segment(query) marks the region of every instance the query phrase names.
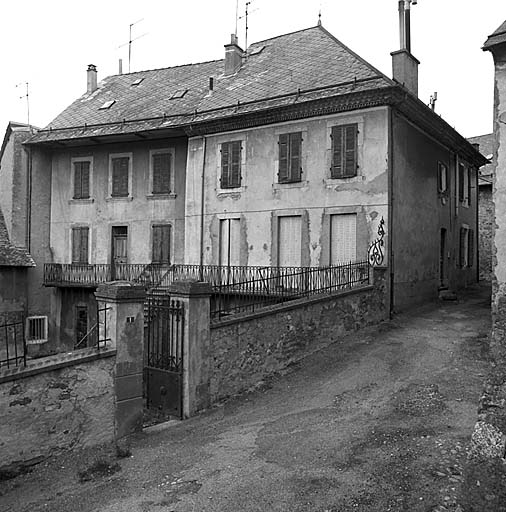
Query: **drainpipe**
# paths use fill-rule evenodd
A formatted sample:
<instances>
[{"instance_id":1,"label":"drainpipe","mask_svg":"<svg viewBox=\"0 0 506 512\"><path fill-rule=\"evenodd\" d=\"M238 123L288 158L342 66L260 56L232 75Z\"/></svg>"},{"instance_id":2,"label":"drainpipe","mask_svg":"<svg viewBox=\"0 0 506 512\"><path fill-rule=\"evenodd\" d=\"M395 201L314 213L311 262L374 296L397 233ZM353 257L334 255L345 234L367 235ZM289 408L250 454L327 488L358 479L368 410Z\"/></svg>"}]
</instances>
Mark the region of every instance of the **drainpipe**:
<instances>
[{"instance_id":1,"label":"drainpipe","mask_svg":"<svg viewBox=\"0 0 506 512\"><path fill-rule=\"evenodd\" d=\"M392 319L394 310L394 264L393 241L393 220L394 204L393 181L393 168L394 170L393 159L394 155L393 148L393 115L392 106L387 109L389 114L388 123L388 253L389 279L389 318Z\"/></svg>"},{"instance_id":2,"label":"drainpipe","mask_svg":"<svg viewBox=\"0 0 506 512\"><path fill-rule=\"evenodd\" d=\"M26 215L25 228L25 245L29 253L31 249L31 213L32 191L32 149L29 145L26 149L27 153L27 162L28 166L27 171L27 191L26 189L27 197Z\"/></svg>"},{"instance_id":3,"label":"drainpipe","mask_svg":"<svg viewBox=\"0 0 506 512\"><path fill-rule=\"evenodd\" d=\"M200 236L200 254L199 277L199 281L203 281L203 273L204 251L204 204L205 182L205 174L206 152L207 140L206 136L203 136L203 158L201 178L201 215Z\"/></svg>"}]
</instances>

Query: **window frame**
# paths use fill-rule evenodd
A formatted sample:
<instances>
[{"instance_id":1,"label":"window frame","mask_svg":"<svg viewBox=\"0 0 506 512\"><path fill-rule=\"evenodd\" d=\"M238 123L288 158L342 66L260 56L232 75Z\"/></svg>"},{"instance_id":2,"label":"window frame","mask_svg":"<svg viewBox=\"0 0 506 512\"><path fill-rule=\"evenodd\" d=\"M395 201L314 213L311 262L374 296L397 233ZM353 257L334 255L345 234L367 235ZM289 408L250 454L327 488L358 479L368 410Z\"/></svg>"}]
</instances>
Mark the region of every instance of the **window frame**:
<instances>
[{"instance_id":1,"label":"window frame","mask_svg":"<svg viewBox=\"0 0 506 512\"><path fill-rule=\"evenodd\" d=\"M227 216L225 217L220 217L218 220L218 265L223 267L240 266L241 264L241 217L233 217ZM237 264L230 264L231 230L232 221L236 222L239 230L238 235L238 245L237 249L238 253L238 260ZM228 250L227 260L226 264L223 263L222 244L223 241L222 236L222 226L228 223L228 230L227 228L228 236L227 244Z\"/></svg>"},{"instance_id":2,"label":"window frame","mask_svg":"<svg viewBox=\"0 0 506 512\"><path fill-rule=\"evenodd\" d=\"M282 133L278 135L278 161L277 184L299 183L302 182L303 166L303 149L304 135L302 130L297 131ZM298 155L297 159L298 163L298 169L294 171L293 166L293 162L294 158L292 149L295 141L298 143ZM286 145L287 145L286 158L282 158L282 138L286 138L287 138ZM282 179L282 161L286 161L286 178Z\"/></svg>"},{"instance_id":3,"label":"window frame","mask_svg":"<svg viewBox=\"0 0 506 512\"><path fill-rule=\"evenodd\" d=\"M459 268L463 269L466 268L472 268L474 264L474 255L475 235L474 230L470 228L467 224L462 224L460 228L459 235Z\"/></svg>"},{"instance_id":4,"label":"window frame","mask_svg":"<svg viewBox=\"0 0 506 512\"><path fill-rule=\"evenodd\" d=\"M360 131L358 122L347 122L349 123L335 124L330 127L331 148L330 179L339 180L343 179L354 178L358 176L359 164L359 135ZM347 140L348 134L347 132L350 128L354 130L353 138L354 142L353 155L353 174L347 172L347 154L351 151L347 149ZM336 153L337 153L336 148L337 129L340 133L340 139L339 143L340 149L340 163L341 169L340 174L336 174L335 168L338 167L335 165Z\"/></svg>"},{"instance_id":5,"label":"window frame","mask_svg":"<svg viewBox=\"0 0 506 512\"><path fill-rule=\"evenodd\" d=\"M175 190L175 149L172 147L153 149L149 151L149 178L147 195L151 198L171 198L176 197ZM158 192L154 191L154 176L155 172L154 165L154 157L160 154L170 154L169 185L169 192Z\"/></svg>"},{"instance_id":6,"label":"window frame","mask_svg":"<svg viewBox=\"0 0 506 512\"><path fill-rule=\"evenodd\" d=\"M93 156L88 156L86 157L72 157L71 161L70 171L71 175L70 183L71 201L80 201L84 202L91 201L93 197L92 191L93 189ZM89 162L88 190L89 192L88 197L76 197L75 191L76 189L76 172L75 163L81 163L84 162Z\"/></svg>"},{"instance_id":7,"label":"window frame","mask_svg":"<svg viewBox=\"0 0 506 512\"><path fill-rule=\"evenodd\" d=\"M132 152L125 152L123 153L113 153L109 154L109 184L108 195L109 199L114 200L127 200L132 199L132 178L133 160L133 156ZM127 195L113 195L113 160L120 158L128 158L128 174Z\"/></svg>"},{"instance_id":8,"label":"window frame","mask_svg":"<svg viewBox=\"0 0 506 512\"><path fill-rule=\"evenodd\" d=\"M469 181L471 176L471 170L469 166L464 163L459 161L457 166L458 182L458 192L457 190L458 200L459 204L465 207L470 207L470 194L471 190Z\"/></svg>"},{"instance_id":9,"label":"window frame","mask_svg":"<svg viewBox=\"0 0 506 512\"><path fill-rule=\"evenodd\" d=\"M90 238L91 231L90 226L86 225L75 225L70 227L70 260L72 265L89 265L90 260L91 248ZM83 254L82 247L82 238L79 239L79 259L74 259L74 253L75 255L74 246L75 248L74 239L74 233L78 231L81 232L85 229L87 233L86 242L86 253L85 262L80 258Z\"/></svg>"},{"instance_id":10,"label":"window frame","mask_svg":"<svg viewBox=\"0 0 506 512\"><path fill-rule=\"evenodd\" d=\"M437 187L439 195L447 195L449 188L449 169L448 165L443 162L439 161L438 160L437 177ZM444 175L444 180L442 179Z\"/></svg>"},{"instance_id":11,"label":"window frame","mask_svg":"<svg viewBox=\"0 0 506 512\"><path fill-rule=\"evenodd\" d=\"M351 262L354 263L358 261L358 216L357 212L340 212L338 213L329 213L328 229L329 237L329 252L328 257L329 265L344 265ZM346 216L348 217L353 216L354 220L354 238L355 254L352 260L348 261L341 261L333 264L334 247L333 232L333 221L342 216Z\"/></svg>"},{"instance_id":12,"label":"window frame","mask_svg":"<svg viewBox=\"0 0 506 512\"><path fill-rule=\"evenodd\" d=\"M219 143L219 175L218 180L220 189L227 191L233 189L239 189L242 187L243 177L243 167L244 143L243 139L231 139ZM223 153L224 147L231 147L232 151L228 150L228 154L230 155L227 165L230 169L234 165L233 156L233 146L239 144L238 173L238 183L232 182L232 185L227 182L224 186L224 162ZM233 173L233 169L227 173L229 174Z\"/></svg>"},{"instance_id":13,"label":"window frame","mask_svg":"<svg viewBox=\"0 0 506 512\"><path fill-rule=\"evenodd\" d=\"M161 222L151 223L151 263L157 265L170 265L172 260L173 233L173 227L171 223ZM159 259L155 259L155 228L168 228L168 249L167 260ZM163 253L163 250L159 251Z\"/></svg>"}]
</instances>

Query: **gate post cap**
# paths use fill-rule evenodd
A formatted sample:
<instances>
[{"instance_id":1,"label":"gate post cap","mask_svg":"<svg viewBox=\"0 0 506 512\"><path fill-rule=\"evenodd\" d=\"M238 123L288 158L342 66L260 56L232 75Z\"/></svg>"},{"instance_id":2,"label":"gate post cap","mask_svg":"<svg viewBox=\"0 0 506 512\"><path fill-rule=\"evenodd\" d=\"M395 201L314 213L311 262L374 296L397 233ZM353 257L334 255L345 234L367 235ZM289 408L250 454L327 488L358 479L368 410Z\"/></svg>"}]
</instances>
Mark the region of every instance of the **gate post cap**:
<instances>
[{"instance_id":1,"label":"gate post cap","mask_svg":"<svg viewBox=\"0 0 506 512\"><path fill-rule=\"evenodd\" d=\"M175 281L168 287L169 295L174 294L192 296L192 297L199 296L208 296L212 294L212 288L209 283L190 279L186 280L181 280Z\"/></svg>"},{"instance_id":2,"label":"gate post cap","mask_svg":"<svg viewBox=\"0 0 506 512\"><path fill-rule=\"evenodd\" d=\"M99 285L95 294L96 298L117 301L128 301L135 302L144 301L146 294L144 286L131 283L127 281L114 281L105 283Z\"/></svg>"}]
</instances>

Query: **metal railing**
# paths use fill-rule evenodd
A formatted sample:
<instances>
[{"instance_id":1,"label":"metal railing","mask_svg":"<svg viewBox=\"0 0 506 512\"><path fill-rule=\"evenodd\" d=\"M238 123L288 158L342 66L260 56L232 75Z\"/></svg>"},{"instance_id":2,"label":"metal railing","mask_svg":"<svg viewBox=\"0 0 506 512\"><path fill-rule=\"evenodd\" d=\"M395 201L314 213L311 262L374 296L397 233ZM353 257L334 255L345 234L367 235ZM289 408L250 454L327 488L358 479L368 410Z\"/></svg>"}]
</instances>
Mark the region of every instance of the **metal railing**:
<instances>
[{"instance_id":1,"label":"metal railing","mask_svg":"<svg viewBox=\"0 0 506 512\"><path fill-rule=\"evenodd\" d=\"M133 282L145 285L149 287L155 286L159 283L170 266L165 264L75 264L47 263L44 266L44 284L47 286L75 286L90 287L97 286L98 284L116 280Z\"/></svg>"},{"instance_id":2,"label":"metal railing","mask_svg":"<svg viewBox=\"0 0 506 512\"><path fill-rule=\"evenodd\" d=\"M24 365L26 366L26 353L25 330L24 321L19 321L17 322L7 322L0 325L0 369L5 368L9 368Z\"/></svg>"}]
</instances>

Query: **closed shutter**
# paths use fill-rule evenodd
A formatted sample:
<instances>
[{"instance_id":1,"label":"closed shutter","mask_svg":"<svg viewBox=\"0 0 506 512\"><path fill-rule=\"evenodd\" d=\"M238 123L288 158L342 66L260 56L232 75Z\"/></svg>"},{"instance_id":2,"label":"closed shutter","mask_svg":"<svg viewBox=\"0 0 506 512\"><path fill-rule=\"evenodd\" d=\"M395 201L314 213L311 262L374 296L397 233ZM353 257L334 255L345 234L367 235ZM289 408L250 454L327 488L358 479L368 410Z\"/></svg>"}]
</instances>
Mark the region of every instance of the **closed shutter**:
<instances>
[{"instance_id":1,"label":"closed shutter","mask_svg":"<svg viewBox=\"0 0 506 512\"><path fill-rule=\"evenodd\" d=\"M467 174L467 192L468 206L471 206L471 202L472 182L472 170L469 168L468 167Z\"/></svg>"},{"instance_id":2,"label":"closed shutter","mask_svg":"<svg viewBox=\"0 0 506 512\"><path fill-rule=\"evenodd\" d=\"M332 143L332 155L331 178L338 178L353 177L357 175L357 144L358 124L349 124L351 125L334 126L331 133Z\"/></svg>"},{"instance_id":3,"label":"closed shutter","mask_svg":"<svg viewBox=\"0 0 506 512\"><path fill-rule=\"evenodd\" d=\"M288 266L301 267L301 216L287 216L278 218L278 266Z\"/></svg>"},{"instance_id":4,"label":"closed shutter","mask_svg":"<svg viewBox=\"0 0 506 512\"><path fill-rule=\"evenodd\" d=\"M288 145L289 138L288 134L284 134L279 136L278 147L279 145L279 163L278 180L280 184L289 180L289 163L288 154L289 156Z\"/></svg>"},{"instance_id":5,"label":"closed shutter","mask_svg":"<svg viewBox=\"0 0 506 512\"><path fill-rule=\"evenodd\" d=\"M170 262L171 231L171 225L154 225L152 228L152 263L160 263L169 264Z\"/></svg>"},{"instance_id":6,"label":"closed shutter","mask_svg":"<svg viewBox=\"0 0 506 512\"><path fill-rule=\"evenodd\" d=\"M231 158L231 173L229 185L232 187L239 187L241 183L241 141L236 141L232 143Z\"/></svg>"},{"instance_id":7,"label":"closed shutter","mask_svg":"<svg viewBox=\"0 0 506 512\"><path fill-rule=\"evenodd\" d=\"M74 199L85 199L89 198L89 194L90 162L86 161L81 162L74 162Z\"/></svg>"},{"instance_id":8,"label":"closed shutter","mask_svg":"<svg viewBox=\"0 0 506 512\"><path fill-rule=\"evenodd\" d=\"M221 184L221 188L229 188L229 143L223 143L221 147L221 178L220 182Z\"/></svg>"},{"instance_id":9,"label":"closed shutter","mask_svg":"<svg viewBox=\"0 0 506 512\"><path fill-rule=\"evenodd\" d=\"M171 192L170 187L171 163L171 153L160 153L153 155L152 159L153 173L153 183L152 194L167 194Z\"/></svg>"},{"instance_id":10,"label":"closed shutter","mask_svg":"<svg viewBox=\"0 0 506 512\"><path fill-rule=\"evenodd\" d=\"M233 142L223 143L221 147L221 188L236 188L241 186L241 159L242 141L235 141Z\"/></svg>"},{"instance_id":11,"label":"closed shutter","mask_svg":"<svg viewBox=\"0 0 506 512\"><path fill-rule=\"evenodd\" d=\"M222 266L236 266L240 265L240 219L225 219L220 221L220 243L219 264Z\"/></svg>"},{"instance_id":12,"label":"closed shutter","mask_svg":"<svg viewBox=\"0 0 506 512\"><path fill-rule=\"evenodd\" d=\"M343 148L343 130L342 126L333 126L332 129L332 157L331 178L339 178L343 176L342 162Z\"/></svg>"},{"instance_id":13,"label":"closed shutter","mask_svg":"<svg viewBox=\"0 0 506 512\"><path fill-rule=\"evenodd\" d=\"M127 197L129 192L128 190L129 168L129 157L121 157L119 158L113 158L112 161L112 197Z\"/></svg>"},{"instance_id":14,"label":"closed shutter","mask_svg":"<svg viewBox=\"0 0 506 512\"><path fill-rule=\"evenodd\" d=\"M465 267L466 263L467 238L467 228L461 227L460 230L459 254L459 265L461 268Z\"/></svg>"},{"instance_id":15,"label":"closed shutter","mask_svg":"<svg viewBox=\"0 0 506 512\"><path fill-rule=\"evenodd\" d=\"M72 228L72 263L88 263L88 242L89 228L85 227Z\"/></svg>"},{"instance_id":16,"label":"closed shutter","mask_svg":"<svg viewBox=\"0 0 506 512\"><path fill-rule=\"evenodd\" d=\"M290 134L290 181L297 182L301 180L301 150L302 134L299 132Z\"/></svg>"},{"instance_id":17,"label":"closed shutter","mask_svg":"<svg viewBox=\"0 0 506 512\"><path fill-rule=\"evenodd\" d=\"M332 265L336 265L356 261L356 214L341 214L337 215L332 215L330 220L331 225L330 242L330 261Z\"/></svg>"},{"instance_id":18,"label":"closed shutter","mask_svg":"<svg viewBox=\"0 0 506 512\"><path fill-rule=\"evenodd\" d=\"M463 202L464 200L464 183L465 169L463 165L464 164L459 164L459 168L458 179L459 182L458 187L459 202Z\"/></svg>"},{"instance_id":19,"label":"closed shutter","mask_svg":"<svg viewBox=\"0 0 506 512\"><path fill-rule=\"evenodd\" d=\"M357 172L357 163L356 159L357 151L357 125L349 125L345 127L344 142L345 142L344 155L344 177L351 177L356 176Z\"/></svg>"},{"instance_id":20,"label":"closed shutter","mask_svg":"<svg viewBox=\"0 0 506 512\"><path fill-rule=\"evenodd\" d=\"M468 232L468 250L467 265L468 267L472 267L474 263L474 231L470 229Z\"/></svg>"}]
</instances>

